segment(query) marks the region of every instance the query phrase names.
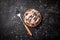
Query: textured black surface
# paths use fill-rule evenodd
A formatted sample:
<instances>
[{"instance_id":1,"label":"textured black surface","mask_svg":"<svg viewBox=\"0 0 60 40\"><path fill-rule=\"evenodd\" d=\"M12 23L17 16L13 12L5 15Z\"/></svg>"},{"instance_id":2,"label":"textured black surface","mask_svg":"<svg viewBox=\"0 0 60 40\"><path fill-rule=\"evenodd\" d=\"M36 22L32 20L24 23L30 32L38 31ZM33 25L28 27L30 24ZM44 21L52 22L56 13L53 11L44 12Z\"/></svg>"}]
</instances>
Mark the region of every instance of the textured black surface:
<instances>
[{"instance_id":1,"label":"textured black surface","mask_svg":"<svg viewBox=\"0 0 60 40\"><path fill-rule=\"evenodd\" d=\"M60 17L59 13L60 15L59 10L59 0L53 0L55 1L51 0L0 0L0 40L53 40L54 39L58 40L59 36L59 30L60 32L59 23L59 18ZM42 23L35 28L30 28L31 32L32 30L33 36L31 37L29 36L20 18L15 15L18 14L20 11L21 15L22 16L23 16L23 12L24 13L26 9L28 9L29 8L34 8L41 11L41 14L43 18Z\"/></svg>"}]
</instances>

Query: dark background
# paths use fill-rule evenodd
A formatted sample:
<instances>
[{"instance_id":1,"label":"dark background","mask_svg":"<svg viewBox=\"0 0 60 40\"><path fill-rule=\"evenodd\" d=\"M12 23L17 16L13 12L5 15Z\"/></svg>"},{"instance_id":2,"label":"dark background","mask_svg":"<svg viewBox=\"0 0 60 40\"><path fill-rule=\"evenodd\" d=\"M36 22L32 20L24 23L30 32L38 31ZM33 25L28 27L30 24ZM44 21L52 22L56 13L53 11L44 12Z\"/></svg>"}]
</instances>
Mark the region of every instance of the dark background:
<instances>
[{"instance_id":1,"label":"dark background","mask_svg":"<svg viewBox=\"0 0 60 40\"><path fill-rule=\"evenodd\" d=\"M59 25L59 20L60 16L59 9L60 8L59 4L59 0L0 0L0 40L59 40L59 36L60 38L59 33L60 30ZM29 36L20 18L16 16L16 14L21 13L21 16L23 16L23 14L27 8L28 10L29 8L33 8L39 10L40 10L43 20L42 20L41 24L40 24L35 28L30 28L31 32L32 30L33 36L31 37Z\"/></svg>"}]
</instances>

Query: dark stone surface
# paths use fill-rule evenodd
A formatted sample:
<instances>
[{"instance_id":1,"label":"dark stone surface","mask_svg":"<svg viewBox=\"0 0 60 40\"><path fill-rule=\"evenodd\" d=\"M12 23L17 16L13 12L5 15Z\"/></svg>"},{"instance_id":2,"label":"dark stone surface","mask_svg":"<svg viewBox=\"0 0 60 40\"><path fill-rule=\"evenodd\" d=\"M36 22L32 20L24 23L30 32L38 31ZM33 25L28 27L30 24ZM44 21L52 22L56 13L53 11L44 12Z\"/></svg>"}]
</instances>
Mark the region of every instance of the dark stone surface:
<instances>
[{"instance_id":1,"label":"dark stone surface","mask_svg":"<svg viewBox=\"0 0 60 40\"><path fill-rule=\"evenodd\" d=\"M59 10L59 0L53 0L55 1L51 0L0 0L0 40L51 40L55 39L58 40L59 36L60 29L59 26L59 20L60 16L59 13L60 15ZM23 16L23 12L24 13L26 9L28 9L29 8L34 8L41 11L41 14L43 18L42 23L35 28L30 28L31 32L32 30L33 36L31 37L29 36L20 18L16 16L16 14L21 13L21 16Z\"/></svg>"}]
</instances>

